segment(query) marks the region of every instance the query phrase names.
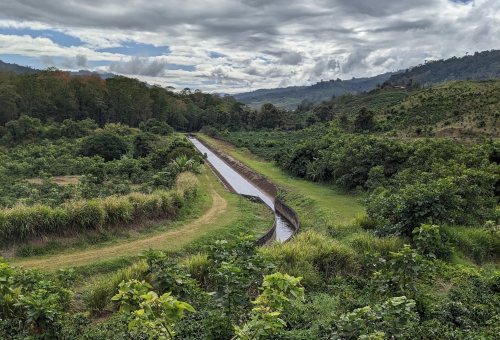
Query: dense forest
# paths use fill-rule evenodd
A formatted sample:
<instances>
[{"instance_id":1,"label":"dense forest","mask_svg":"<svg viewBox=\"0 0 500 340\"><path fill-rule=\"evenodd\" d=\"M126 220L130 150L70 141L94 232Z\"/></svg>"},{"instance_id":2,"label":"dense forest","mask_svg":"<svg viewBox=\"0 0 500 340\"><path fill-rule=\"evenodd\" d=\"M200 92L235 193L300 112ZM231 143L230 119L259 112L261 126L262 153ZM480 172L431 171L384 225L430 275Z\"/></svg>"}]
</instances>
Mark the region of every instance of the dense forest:
<instances>
[{"instance_id":1,"label":"dense forest","mask_svg":"<svg viewBox=\"0 0 500 340\"><path fill-rule=\"evenodd\" d=\"M93 120L100 126L110 123L121 123L134 127L151 118L166 122L177 130L186 131L198 130L209 122L239 122L243 107L231 97L221 98L217 96L187 89L177 93L156 86L150 87L145 83L135 79L120 77L104 79L96 75L80 76L72 76L68 73L56 70L47 70L32 74L17 74L6 72L0 73L0 99L3 103L0 114L1 125L25 115L45 121L52 120L60 123L66 119L81 120L89 118Z\"/></svg>"},{"instance_id":2,"label":"dense forest","mask_svg":"<svg viewBox=\"0 0 500 340\"><path fill-rule=\"evenodd\" d=\"M452 81L429 88L405 78L403 83L384 81L371 90L344 94L316 103L304 100L291 112L266 102L256 111L233 99L186 89L177 92L124 77L103 79L95 75L78 76L52 69L29 74L0 72L0 252L8 259L0 258L0 337L11 339L434 339L496 339L500 331L500 208L500 145L498 138L500 111L500 82L496 79ZM290 241L257 248L255 226L266 219L257 215L258 205L239 198L232 201L238 221L181 247L163 251L141 247L141 253L128 258L47 272L15 265L15 261L112 246L130 239L146 240L168 231L154 221L185 222L182 218L192 218L220 194L207 198L218 182L209 182L205 159L181 133L202 131L199 136L223 147L276 182L279 197L298 212L302 228ZM354 202L361 207L355 218L331 214L335 203L347 211ZM182 228L168 226L169 231L182 238Z\"/></svg>"}]
</instances>

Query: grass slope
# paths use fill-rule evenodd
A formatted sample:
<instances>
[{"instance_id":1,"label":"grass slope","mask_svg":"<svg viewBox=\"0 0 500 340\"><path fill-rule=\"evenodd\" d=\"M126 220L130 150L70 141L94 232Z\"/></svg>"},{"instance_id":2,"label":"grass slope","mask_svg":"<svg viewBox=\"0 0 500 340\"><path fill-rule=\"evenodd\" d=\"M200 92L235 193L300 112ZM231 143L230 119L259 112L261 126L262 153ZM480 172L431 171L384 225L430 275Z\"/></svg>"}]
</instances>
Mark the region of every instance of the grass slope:
<instances>
[{"instance_id":1,"label":"grass slope","mask_svg":"<svg viewBox=\"0 0 500 340\"><path fill-rule=\"evenodd\" d=\"M381 117L385 124L393 129L401 130L405 133L415 131L419 128L424 131L431 129L435 137L464 136L474 137L479 136L485 136L500 137L500 80L488 80L486 81L463 81L451 82L438 86L413 93L399 102L380 111Z\"/></svg>"},{"instance_id":2,"label":"grass slope","mask_svg":"<svg viewBox=\"0 0 500 340\"><path fill-rule=\"evenodd\" d=\"M14 265L20 265L30 268L36 268L47 271L53 271L59 268L85 266L106 267L105 263L116 262L120 263L128 258L136 257L140 252L149 248L171 252L195 251L217 239L230 237L241 232L252 233L259 235L266 231L271 225L273 218L272 214L266 206L250 202L226 191L208 169L204 168L204 174L199 176L200 184L200 200L192 207L193 211L188 212L181 220L169 225L166 231L149 235L143 235L139 238L131 240L117 240L86 249L75 249L54 255L25 258L15 258L9 261Z\"/></svg>"},{"instance_id":3,"label":"grass slope","mask_svg":"<svg viewBox=\"0 0 500 340\"><path fill-rule=\"evenodd\" d=\"M291 206L296 209L300 216L302 225L306 227L310 226L320 230L324 230L331 224L336 224L346 225L352 222L355 217L364 214L364 210L357 197L347 195L342 193L333 186L324 184L315 183L290 176L280 169L273 163L262 160L252 154L248 150L241 148L237 148L230 144L219 140L214 139L202 134L198 134L199 137L215 145L235 158L243 162L256 171L260 173L284 189L287 193L287 199Z\"/></svg>"},{"instance_id":4,"label":"grass slope","mask_svg":"<svg viewBox=\"0 0 500 340\"><path fill-rule=\"evenodd\" d=\"M333 99L325 104L331 105L334 113L338 116L342 114L345 114L349 116L353 116L357 114L363 106L374 112L378 112L388 106L396 104L407 97L409 92L405 89L396 89L376 89L369 92L363 93L356 95L349 93Z\"/></svg>"}]
</instances>

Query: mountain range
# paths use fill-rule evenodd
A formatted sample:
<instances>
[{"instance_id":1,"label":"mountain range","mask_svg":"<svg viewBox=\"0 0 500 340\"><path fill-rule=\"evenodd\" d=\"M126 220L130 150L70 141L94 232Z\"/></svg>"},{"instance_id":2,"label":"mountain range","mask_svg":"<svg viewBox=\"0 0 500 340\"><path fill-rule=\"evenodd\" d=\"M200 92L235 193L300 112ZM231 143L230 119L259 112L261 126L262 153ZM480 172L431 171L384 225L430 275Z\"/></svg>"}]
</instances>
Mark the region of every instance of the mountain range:
<instances>
[{"instance_id":1,"label":"mountain range","mask_svg":"<svg viewBox=\"0 0 500 340\"><path fill-rule=\"evenodd\" d=\"M23 66L17 64L9 63L4 62L0 60L0 71L11 72L18 74L26 73L27 74L34 74L40 71L40 70L29 67ZM78 71L71 71L70 74L74 76L80 76L96 74L100 76L100 77L104 79L116 77L116 75L111 73L102 73L94 72L87 70L80 70Z\"/></svg>"},{"instance_id":2,"label":"mountain range","mask_svg":"<svg viewBox=\"0 0 500 340\"><path fill-rule=\"evenodd\" d=\"M287 109L295 109L299 103L305 100L315 103L330 99L334 96L338 96L346 92L359 93L373 89L377 85L387 81L395 85L405 86L410 82L417 83L421 86L430 86L449 81L471 79L475 80L500 78L500 50L490 50L460 57L454 57L444 60L426 61L422 64L393 73L386 73L368 78L355 78L348 80L338 80L323 81L310 86L295 86L283 88L264 89L233 95L237 100L250 106L257 108L266 103L271 103L279 107Z\"/></svg>"}]
</instances>

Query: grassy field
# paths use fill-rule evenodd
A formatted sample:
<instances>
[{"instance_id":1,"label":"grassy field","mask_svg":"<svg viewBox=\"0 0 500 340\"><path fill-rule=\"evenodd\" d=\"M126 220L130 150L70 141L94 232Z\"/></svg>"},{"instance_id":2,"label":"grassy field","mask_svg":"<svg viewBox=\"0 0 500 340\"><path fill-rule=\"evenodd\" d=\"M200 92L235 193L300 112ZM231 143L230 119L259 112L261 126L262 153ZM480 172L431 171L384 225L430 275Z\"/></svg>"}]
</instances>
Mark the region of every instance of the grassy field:
<instances>
[{"instance_id":1,"label":"grassy field","mask_svg":"<svg viewBox=\"0 0 500 340\"><path fill-rule=\"evenodd\" d=\"M28 268L36 268L47 271L52 271L65 267L78 267L83 266L106 267L105 264L114 262L118 263L137 256L141 251L149 249L164 250L173 253L195 251L217 239L228 238L241 232L258 235L262 234L272 225L273 215L266 206L248 201L226 191L208 169L204 167L203 175L198 176L200 182L199 199L183 213L177 222L162 222L166 225L163 231L150 234L143 234L127 239L117 239L84 249L72 249L53 255L8 259L14 265L21 265Z\"/></svg>"},{"instance_id":2,"label":"grassy field","mask_svg":"<svg viewBox=\"0 0 500 340\"><path fill-rule=\"evenodd\" d=\"M198 134L199 137L215 145L235 158L243 162L275 183L286 191L289 204L298 212L303 226L307 227L309 224L316 229L321 230L330 225L343 225L350 224L356 217L364 214L364 209L359 201L359 197L352 196L341 192L333 186L322 183L315 183L290 176L280 169L274 163L265 161L250 153L247 149L237 148L226 142L214 139L202 134Z\"/></svg>"}]
</instances>

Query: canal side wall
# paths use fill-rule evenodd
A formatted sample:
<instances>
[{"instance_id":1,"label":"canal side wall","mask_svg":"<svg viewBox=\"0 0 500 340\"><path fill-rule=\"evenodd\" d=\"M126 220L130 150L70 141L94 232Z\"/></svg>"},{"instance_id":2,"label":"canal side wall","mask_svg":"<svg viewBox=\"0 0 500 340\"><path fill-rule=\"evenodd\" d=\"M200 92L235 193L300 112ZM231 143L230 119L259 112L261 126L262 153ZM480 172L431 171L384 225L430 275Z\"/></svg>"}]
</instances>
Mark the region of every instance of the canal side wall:
<instances>
[{"instance_id":1,"label":"canal side wall","mask_svg":"<svg viewBox=\"0 0 500 340\"><path fill-rule=\"evenodd\" d=\"M275 210L282 214L293 226L294 227L294 231L292 237L298 232L300 225L300 220L297 213L289 206L279 198L275 198Z\"/></svg>"},{"instance_id":2,"label":"canal side wall","mask_svg":"<svg viewBox=\"0 0 500 340\"><path fill-rule=\"evenodd\" d=\"M200 143L201 143L235 170L273 200L274 204L275 210L284 216L294 227L294 232L290 238L291 238L298 232L300 225L300 220L297 213L283 201L277 198L277 186L272 182L260 174L241 162L237 160L201 138L197 138ZM275 239L276 231L276 220L271 228L267 233L257 240L257 245L264 245ZM221 182L225 185L232 187L226 181L221 179ZM215 171L218 178L223 178L216 169ZM235 192L231 187L230 191ZM211 165L212 170L214 170Z\"/></svg>"},{"instance_id":3,"label":"canal side wall","mask_svg":"<svg viewBox=\"0 0 500 340\"><path fill-rule=\"evenodd\" d=\"M268 244L269 244L276 239L276 226L277 222L275 218L272 226L266 233L258 239L256 240L255 244L258 246L262 246ZM242 196L252 201L260 202L262 204L267 205L260 197L242 194L239 194Z\"/></svg>"}]
</instances>

